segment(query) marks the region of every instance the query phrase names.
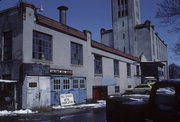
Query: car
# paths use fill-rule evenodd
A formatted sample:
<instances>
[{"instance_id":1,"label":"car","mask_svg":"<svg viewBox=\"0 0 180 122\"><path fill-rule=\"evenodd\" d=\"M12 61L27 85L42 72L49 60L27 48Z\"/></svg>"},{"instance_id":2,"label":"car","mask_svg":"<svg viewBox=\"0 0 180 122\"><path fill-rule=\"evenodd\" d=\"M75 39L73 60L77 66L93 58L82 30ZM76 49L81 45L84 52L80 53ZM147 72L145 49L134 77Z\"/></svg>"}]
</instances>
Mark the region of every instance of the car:
<instances>
[{"instance_id":1,"label":"car","mask_svg":"<svg viewBox=\"0 0 180 122\"><path fill-rule=\"evenodd\" d=\"M136 100L125 97L117 97L107 98L106 103L106 114L107 122L180 122L180 79L167 79L155 83L152 87L149 99L147 100Z\"/></svg>"},{"instance_id":2,"label":"car","mask_svg":"<svg viewBox=\"0 0 180 122\"><path fill-rule=\"evenodd\" d=\"M141 84L133 88L128 88L125 93L131 94L135 94L133 93L138 94L150 94L150 93L152 86L149 84Z\"/></svg>"}]
</instances>

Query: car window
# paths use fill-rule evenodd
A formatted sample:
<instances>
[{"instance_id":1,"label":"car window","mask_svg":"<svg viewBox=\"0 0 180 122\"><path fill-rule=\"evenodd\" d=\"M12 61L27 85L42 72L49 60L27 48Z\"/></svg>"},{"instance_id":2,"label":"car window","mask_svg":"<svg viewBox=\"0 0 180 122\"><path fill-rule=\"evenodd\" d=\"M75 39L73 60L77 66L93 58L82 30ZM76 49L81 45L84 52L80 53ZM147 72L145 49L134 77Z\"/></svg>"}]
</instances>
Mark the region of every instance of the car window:
<instances>
[{"instance_id":1,"label":"car window","mask_svg":"<svg viewBox=\"0 0 180 122\"><path fill-rule=\"evenodd\" d=\"M177 103L175 91L175 88L171 87L163 87L165 88L161 88L157 89L157 91L155 99L155 104L157 105L158 109L163 110L173 110Z\"/></svg>"}]
</instances>

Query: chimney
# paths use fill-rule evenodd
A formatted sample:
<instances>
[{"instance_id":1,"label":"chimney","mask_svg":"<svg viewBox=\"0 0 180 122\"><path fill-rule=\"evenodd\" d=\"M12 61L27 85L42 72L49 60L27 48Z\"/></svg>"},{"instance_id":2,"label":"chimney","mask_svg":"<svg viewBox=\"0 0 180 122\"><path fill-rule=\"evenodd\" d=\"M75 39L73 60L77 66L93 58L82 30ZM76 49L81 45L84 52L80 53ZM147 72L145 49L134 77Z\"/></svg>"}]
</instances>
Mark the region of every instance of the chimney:
<instances>
[{"instance_id":1,"label":"chimney","mask_svg":"<svg viewBox=\"0 0 180 122\"><path fill-rule=\"evenodd\" d=\"M61 23L66 25L66 10L67 10L69 9L65 6L61 6L57 8L59 11L59 20Z\"/></svg>"}]
</instances>

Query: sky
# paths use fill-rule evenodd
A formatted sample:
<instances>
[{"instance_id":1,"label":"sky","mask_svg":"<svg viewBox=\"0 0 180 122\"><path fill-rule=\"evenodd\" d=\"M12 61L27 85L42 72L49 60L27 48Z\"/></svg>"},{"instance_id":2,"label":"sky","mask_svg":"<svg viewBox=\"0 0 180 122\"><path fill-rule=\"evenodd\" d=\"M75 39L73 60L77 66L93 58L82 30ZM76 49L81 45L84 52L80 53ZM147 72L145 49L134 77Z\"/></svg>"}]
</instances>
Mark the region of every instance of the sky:
<instances>
[{"instance_id":1,"label":"sky","mask_svg":"<svg viewBox=\"0 0 180 122\"><path fill-rule=\"evenodd\" d=\"M55 20L59 21L59 16L58 12L57 7L62 6L66 6L69 8L67 12L67 25L68 25L81 31L86 30L88 30L92 32L92 36L93 40L100 42L100 29L103 28L108 29L112 29L112 25L111 6L111 0L23 0L29 2L33 4L38 8L42 5L45 11L41 12L37 12ZM155 19L155 15L157 10L157 4L161 2L163 2L163 0L140 0L141 14L141 23L144 23L145 20L150 20L153 25L155 25L155 32L157 32L162 40L168 45L168 50L169 64L174 63L180 65L180 57L178 61L177 55L176 57L172 51L172 50L175 44L178 39L178 34L176 33L168 33L168 27L163 27L159 26L160 24L160 20L156 18ZM0 0L0 10L1 10L17 5L19 0Z\"/></svg>"}]
</instances>

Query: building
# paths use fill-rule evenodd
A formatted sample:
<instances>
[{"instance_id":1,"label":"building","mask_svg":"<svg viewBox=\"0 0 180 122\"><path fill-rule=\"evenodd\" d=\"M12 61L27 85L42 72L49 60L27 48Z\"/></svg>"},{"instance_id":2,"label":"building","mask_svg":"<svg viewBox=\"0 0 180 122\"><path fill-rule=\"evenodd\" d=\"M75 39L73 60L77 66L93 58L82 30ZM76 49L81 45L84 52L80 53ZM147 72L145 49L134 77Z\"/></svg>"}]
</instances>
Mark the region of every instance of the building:
<instances>
[{"instance_id":1,"label":"building","mask_svg":"<svg viewBox=\"0 0 180 122\"><path fill-rule=\"evenodd\" d=\"M139 0L112 0L112 29L108 30L107 30L103 28L101 30L101 42L106 45L115 49L122 51L127 54L138 57L142 58L143 55L145 60L140 61L142 62L146 62L146 65L141 65L143 69L142 70L142 82L144 82L145 77L150 76L150 77L154 77L156 80L160 80L164 78L168 78L168 67L167 46L164 42L158 35L155 31L153 26L149 20L145 21L145 23L141 24L140 17L140 4ZM149 65L152 65L152 61L153 62L156 69L158 69L156 76L156 77L152 74L146 74L145 71L148 70L148 66L146 69L146 66L149 61Z\"/></svg>"},{"instance_id":2,"label":"building","mask_svg":"<svg viewBox=\"0 0 180 122\"><path fill-rule=\"evenodd\" d=\"M91 32L86 30L82 32L66 25L66 12L68 8L64 6L58 7L60 17L60 21L56 21L36 13L37 8L33 5L25 2L20 2L18 6L7 9L0 12L0 53L0 79L5 79L11 81L16 81L17 92L12 90L11 92L16 98L13 99L13 106L16 108L24 108L41 107L55 105L60 105L60 95L63 94L72 93L74 98L75 103L81 103L93 99L95 100L102 99L109 95L123 93L126 88L135 86L139 84L141 80L140 73L140 58L130 55L116 49L104 45L104 44L93 41L91 37Z\"/></svg>"}]
</instances>

